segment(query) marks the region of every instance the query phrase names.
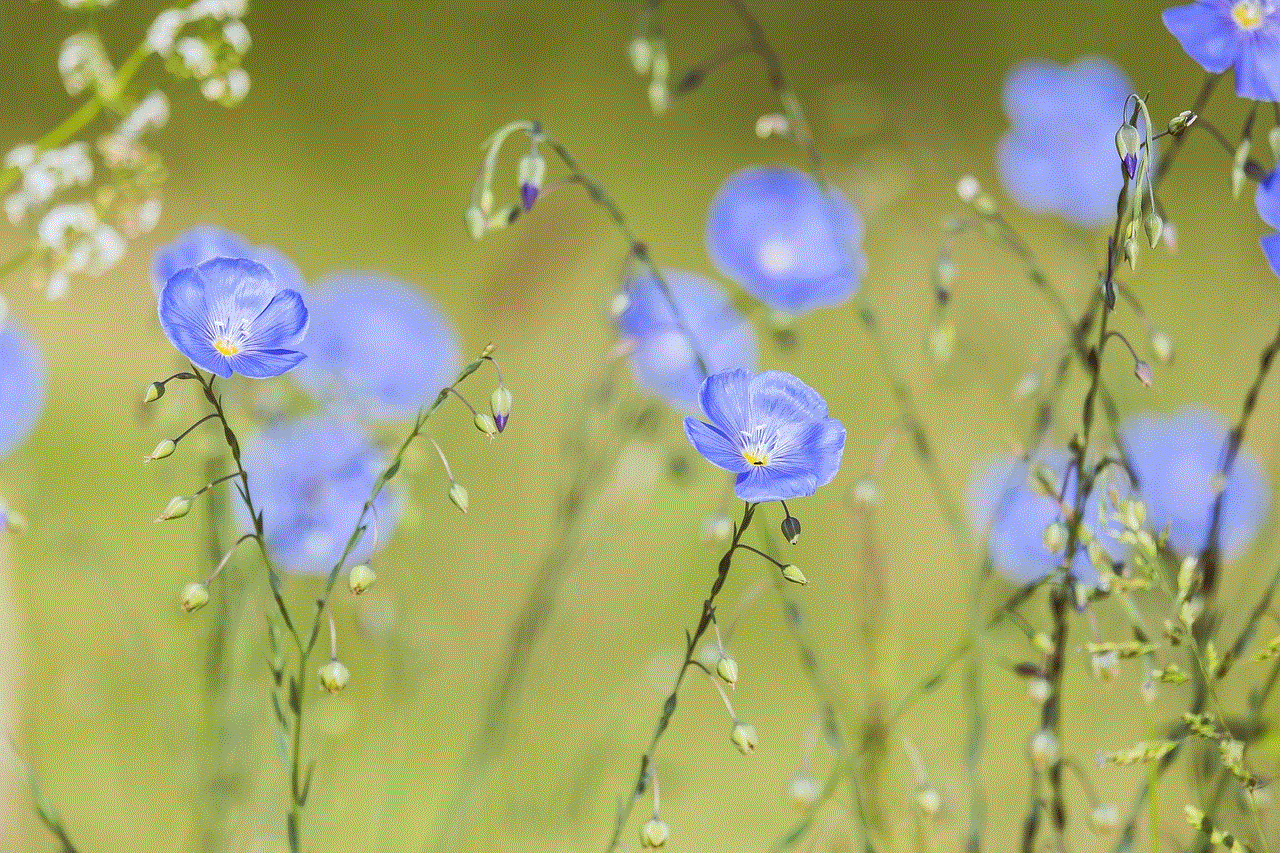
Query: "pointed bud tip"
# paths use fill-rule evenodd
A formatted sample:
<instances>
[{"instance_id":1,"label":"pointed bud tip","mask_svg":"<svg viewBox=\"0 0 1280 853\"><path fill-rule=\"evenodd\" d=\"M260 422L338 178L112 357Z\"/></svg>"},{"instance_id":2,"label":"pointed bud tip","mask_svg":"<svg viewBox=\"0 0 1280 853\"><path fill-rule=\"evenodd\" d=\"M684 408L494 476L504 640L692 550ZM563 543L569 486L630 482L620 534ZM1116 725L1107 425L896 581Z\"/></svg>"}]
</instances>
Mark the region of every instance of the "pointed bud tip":
<instances>
[{"instance_id":1,"label":"pointed bud tip","mask_svg":"<svg viewBox=\"0 0 1280 853\"><path fill-rule=\"evenodd\" d=\"M155 401L162 397L165 391L164 384L157 382L152 382L147 388L144 394L144 403L150 403Z\"/></svg>"},{"instance_id":2,"label":"pointed bud tip","mask_svg":"<svg viewBox=\"0 0 1280 853\"><path fill-rule=\"evenodd\" d=\"M807 579L801 570L795 564L789 564L782 569L782 575L787 581L801 585L808 585Z\"/></svg>"}]
</instances>

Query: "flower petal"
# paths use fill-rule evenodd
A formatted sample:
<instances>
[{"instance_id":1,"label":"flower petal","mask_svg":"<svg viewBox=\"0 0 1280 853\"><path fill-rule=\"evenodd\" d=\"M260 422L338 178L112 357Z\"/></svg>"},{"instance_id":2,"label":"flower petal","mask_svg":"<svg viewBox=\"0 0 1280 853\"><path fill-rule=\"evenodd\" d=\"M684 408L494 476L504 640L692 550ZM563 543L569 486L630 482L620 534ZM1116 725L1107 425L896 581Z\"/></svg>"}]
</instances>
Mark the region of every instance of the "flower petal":
<instances>
[{"instance_id":1,"label":"flower petal","mask_svg":"<svg viewBox=\"0 0 1280 853\"><path fill-rule=\"evenodd\" d=\"M205 300L205 283L198 268L188 268L179 271L169 280L161 294L157 309L163 331L175 348L197 366L226 378L231 376L232 370L226 359L213 348Z\"/></svg>"},{"instance_id":2,"label":"flower petal","mask_svg":"<svg viewBox=\"0 0 1280 853\"><path fill-rule=\"evenodd\" d=\"M684 422L686 434L690 442L700 454L714 465L735 473L742 473L755 466L746 460L739 446L717 428L691 417L687 417Z\"/></svg>"},{"instance_id":3,"label":"flower petal","mask_svg":"<svg viewBox=\"0 0 1280 853\"><path fill-rule=\"evenodd\" d=\"M799 468L783 469L773 465L767 466L752 466L751 470L739 474L735 483L735 495L743 500L754 503L759 503L777 500L785 500L812 495L816 491L817 485L816 479L812 473Z\"/></svg>"},{"instance_id":4,"label":"flower petal","mask_svg":"<svg viewBox=\"0 0 1280 853\"><path fill-rule=\"evenodd\" d=\"M1235 64L1236 92L1238 96L1256 101L1271 102L1280 101L1280 33L1272 27L1257 30L1240 50Z\"/></svg>"},{"instance_id":5,"label":"flower petal","mask_svg":"<svg viewBox=\"0 0 1280 853\"><path fill-rule=\"evenodd\" d=\"M1188 55L1210 73L1222 73L1235 62L1240 51L1239 29L1231 18L1229 13L1211 5L1198 2L1166 9L1162 12L1162 19L1167 29L1179 42Z\"/></svg>"},{"instance_id":6,"label":"flower petal","mask_svg":"<svg viewBox=\"0 0 1280 853\"><path fill-rule=\"evenodd\" d=\"M799 422L803 423L828 417L827 403L815 390L791 374L780 371L766 371L759 374L751 381L749 393L748 426L754 428L761 424L768 424L775 432L781 425Z\"/></svg>"},{"instance_id":7,"label":"flower petal","mask_svg":"<svg viewBox=\"0 0 1280 853\"><path fill-rule=\"evenodd\" d=\"M702 384L699 395L702 410L709 420L725 435L736 438L749 430L752 426L749 413L750 388L752 383L752 373L745 369L734 369L720 372L709 377Z\"/></svg>"},{"instance_id":8,"label":"flower petal","mask_svg":"<svg viewBox=\"0 0 1280 853\"><path fill-rule=\"evenodd\" d=\"M246 343L246 349L291 349L301 345L308 326L308 312L300 294L292 290L283 290L276 293L271 300L252 321L252 336Z\"/></svg>"},{"instance_id":9,"label":"flower petal","mask_svg":"<svg viewBox=\"0 0 1280 853\"><path fill-rule=\"evenodd\" d=\"M292 369L306 358L305 354L299 351L284 349L271 349L267 350L246 350L226 360L233 371L250 378L268 378L278 376Z\"/></svg>"}]
</instances>

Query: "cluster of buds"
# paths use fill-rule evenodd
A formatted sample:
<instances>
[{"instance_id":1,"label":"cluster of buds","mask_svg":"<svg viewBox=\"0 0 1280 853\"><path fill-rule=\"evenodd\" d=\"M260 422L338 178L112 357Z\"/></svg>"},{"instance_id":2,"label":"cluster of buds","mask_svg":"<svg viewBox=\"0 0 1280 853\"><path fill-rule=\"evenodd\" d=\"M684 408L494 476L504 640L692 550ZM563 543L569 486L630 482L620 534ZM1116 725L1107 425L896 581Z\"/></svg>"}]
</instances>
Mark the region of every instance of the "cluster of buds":
<instances>
[{"instance_id":1,"label":"cluster of buds","mask_svg":"<svg viewBox=\"0 0 1280 853\"><path fill-rule=\"evenodd\" d=\"M521 213L529 211L539 197L545 180L547 164L539 149L544 137L538 122L518 121L508 124L494 133L486 143L486 154L474 185L471 202L465 213L465 219L469 234L478 241L489 231L502 229L513 223ZM528 152L522 155L517 166L516 187L520 202L496 208L493 186L499 153L508 138L518 132L527 134L530 145Z\"/></svg>"},{"instance_id":2,"label":"cluster of buds","mask_svg":"<svg viewBox=\"0 0 1280 853\"><path fill-rule=\"evenodd\" d=\"M247 94L250 81L240 62L252 43L249 32L241 19L247 10L245 0L197 0L187 7L167 9L157 16L147 33L146 43L149 49L166 59L168 68L175 76L193 79L200 84L201 93L210 100L229 106L239 103Z\"/></svg>"}]
</instances>

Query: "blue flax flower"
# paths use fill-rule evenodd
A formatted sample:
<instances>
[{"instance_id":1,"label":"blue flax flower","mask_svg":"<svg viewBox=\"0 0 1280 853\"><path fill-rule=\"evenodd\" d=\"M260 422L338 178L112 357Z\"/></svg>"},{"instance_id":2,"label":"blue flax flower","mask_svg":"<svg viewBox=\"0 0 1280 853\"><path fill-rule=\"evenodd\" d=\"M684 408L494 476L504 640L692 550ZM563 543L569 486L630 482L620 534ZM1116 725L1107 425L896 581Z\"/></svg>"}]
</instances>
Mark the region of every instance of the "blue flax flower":
<instances>
[{"instance_id":1,"label":"blue flax flower","mask_svg":"<svg viewBox=\"0 0 1280 853\"><path fill-rule=\"evenodd\" d=\"M1221 485L1225 485L1218 543L1223 557L1230 558L1240 553L1258 532L1270 502L1267 481L1257 458L1242 448L1223 484L1218 478L1228 435L1227 429L1217 414L1205 408L1192 407L1172 416L1143 415L1131 418L1121 428L1122 441L1148 510L1148 522L1157 533L1169 526L1169 544L1181 554L1195 554L1207 545L1212 509Z\"/></svg>"},{"instance_id":2,"label":"blue flax flower","mask_svg":"<svg viewBox=\"0 0 1280 853\"><path fill-rule=\"evenodd\" d=\"M1273 228L1280 228L1280 179L1277 178L1277 174L1280 170L1274 170L1266 179L1259 183L1255 195L1255 204L1261 219L1265 223Z\"/></svg>"},{"instance_id":3,"label":"blue flax flower","mask_svg":"<svg viewBox=\"0 0 1280 853\"><path fill-rule=\"evenodd\" d=\"M1044 61L1027 62L1014 68L1005 79L1003 101L1012 126L1000 141L997 153L998 172L1005 189L1018 204L1032 212L1057 214L1080 227L1091 227L1110 222L1115 214L1117 198L1124 184L1115 142L1116 132L1123 120L1125 99L1134 91L1125 74L1110 61L1097 57L1086 57L1067 67Z\"/></svg>"},{"instance_id":4,"label":"blue flax flower","mask_svg":"<svg viewBox=\"0 0 1280 853\"><path fill-rule=\"evenodd\" d=\"M373 275L349 273L331 277L317 285L308 299L310 326L302 348L308 359L294 377L321 398L350 402L385 418L409 417L434 400L441 389L451 384L459 368L460 354L458 340L447 318L426 294L398 280Z\"/></svg>"},{"instance_id":5,"label":"blue flax flower","mask_svg":"<svg viewBox=\"0 0 1280 853\"><path fill-rule=\"evenodd\" d=\"M968 493L968 508L972 524L986 540L988 553L994 566L1011 581L1022 584L1038 581L1064 564L1064 553L1051 551L1045 544L1045 529L1056 522L1067 523L1062 506L1055 497L1043 494L1031 480L1031 464L1018 457L1007 455L988 460L971 478ZM1122 560L1126 549L1114 536L1122 528L1113 521L1104 529L1099 520L1099 509L1103 502L1101 484L1095 484L1094 493L1084 505L1082 524L1113 561ZM1078 545L1071 563L1071 571L1079 585L1097 587L1101 578L1084 548ZM1070 457L1063 449L1046 453L1035 462L1045 469L1055 490L1063 485L1063 475ZM1074 508L1079 479L1073 466L1064 491L1064 501L1068 507Z\"/></svg>"},{"instance_id":6,"label":"blue flax flower","mask_svg":"<svg viewBox=\"0 0 1280 853\"><path fill-rule=\"evenodd\" d=\"M700 393L701 408L711 424L689 417L685 419L685 434L698 452L712 464L736 474L735 493L741 500L756 503L812 495L818 487L831 482L840 466L847 431L839 421L829 418L826 402L817 392L792 375L777 370L755 374L742 368L715 373L703 382Z\"/></svg>"},{"instance_id":7,"label":"blue flax flower","mask_svg":"<svg viewBox=\"0 0 1280 853\"><path fill-rule=\"evenodd\" d=\"M360 518L361 510L387 461L364 430L352 423L324 414L272 426L245 446L244 461L255 506L263 515L267 550L276 564L289 572L325 574L335 566ZM397 509L388 492L382 491L364 520L367 529L345 562L346 567L368 559L373 552L375 519L379 544L384 544L397 523ZM252 531L252 523L242 503L236 505L242 529Z\"/></svg>"},{"instance_id":8,"label":"blue flax flower","mask_svg":"<svg viewBox=\"0 0 1280 853\"><path fill-rule=\"evenodd\" d=\"M1234 66L1237 96L1251 100L1271 102L1280 101L1280 8L1274 0L1200 0L1191 4L1169 8L1162 13L1164 24L1189 55L1209 73L1219 74Z\"/></svg>"},{"instance_id":9,"label":"blue flax flower","mask_svg":"<svg viewBox=\"0 0 1280 853\"><path fill-rule=\"evenodd\" d=\"M748 168L730 177L713 198L708 215L706 242L709 255L717 269L771 308L795 315L844 302L857 291L868 266L862 250L863 226L860 215L835 188L824 194L812 177L790 168Z\"/></svg>"},{"instance_id":10,"label":"blue flax flower","mask_svg":"<svg viewBox=\"0 0 1280 853\"><path fill-rule=\"evenodd\" d=\"M235 373L258 378L280 375L297 365L305 356L299 349L307 328L308 312L298 291L280 287L269 269L253 261L219 257L175 273L161 293L158 309L161 326L172 344L197 366L226 378Z\"/></svg>"},{"instance_id":11,"label":"blue flax flower","mask_svg":"<svg viewBox=\"0 0 1280 853\"><path fill-rule=\"evenodd\" d=\"M253 247L240 235L218 227L205 225L189 229L171 243L158 249L152 259L152 286L157 298L171 277L179 271L218 257L241 258L254 261L270 269L277 283L282 287L305 293L305 284L301 272L285 255L269 247Z\"/></svg>"},{"instance_id":12,"label":"blue flax flower","mask_svg":"<svg viewBox=\"0 0 1280 853\"><path fill-rule=\"evenodd\" d=\"M44 405L47 388L47 380L45 366L35 341L11 315L0 316L0 457L5 456L22 442L37 423ZM0 313L5 310L0 304Z\"/></svg>"},{"instance_id":13,"label":"blue flax flower","mask_svg":"<svg viewBox=\"0 0 1280 853\"><path fill-rule=\"evenodd\" d=\"M707 371L712 374L731 368L755 369L757 349L754 329L732 305L724 291L712 281L698 274L664 269L663 274L688 334L680 326L667 297L654 277L647 275L631 278L626 282L625 305L616 318L618 331L633 342L631 365L638 382L671 404L687 411L697 411L699 390L706 375L698 365L693 344L705 359Z\"/></svg>"}]
</instances>

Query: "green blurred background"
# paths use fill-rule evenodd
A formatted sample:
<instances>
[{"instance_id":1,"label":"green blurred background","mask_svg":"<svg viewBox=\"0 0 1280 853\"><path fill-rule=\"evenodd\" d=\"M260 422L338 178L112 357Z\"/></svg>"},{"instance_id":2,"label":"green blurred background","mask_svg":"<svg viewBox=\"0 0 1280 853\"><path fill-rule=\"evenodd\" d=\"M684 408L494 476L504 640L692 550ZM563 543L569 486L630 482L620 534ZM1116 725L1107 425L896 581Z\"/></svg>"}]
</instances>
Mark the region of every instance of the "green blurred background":
<instances>
[{"instance_id":1,"label":"green blurred background","mask_svg":"<svg viewBox=\"0 0 1280 853\"><path fill-rule=\"evenodd\" d=\"M1 285L11 310L37 332L49 361L51 388L43 421L24 447L0 462L0 493L30 521L30 531L6 540L9 600L3 610L5 733L39 776L81 850L282 850L287 783L271 739L265 630L266 586L253 558L234 561L211 606L191 617L176 608L177 590L211 569L203 514L160 527L150 522L169 498L206 482L197 452L143 468L139 458L199 414L187 388L142 411L141 390L180 364L157 325L147 269L151 252L194 224L215 223L288 253L311 281L333 270L368 268L426 288L455 320L468 354L494 341L516 401L510 429L490 446L453 406L430 423L473 499L465 518L449 504L437 462L420 447L401 477L410 512L377 564L380 585L364 597L335 596L341 650L354 679L336 699L311 697L305 753L318 759L304 850L428 850L509 649L514 623L545 553L558 540L553 508L572 471L564 446L613 341L606 314L627 248L599 210L574 189L552 193L512 228L474 243L461 223L484 138L509 119L539 118L611 192L661 264L712 274L701 233L708 201L726 176L750 163L801 163L789 142L755 138L756 117L779 109L757 62L740 58L658 117L626 60L637 4L256 2L245 19L255 42L244 63L253 85L245 104L229 111L201 99L193 84L168 80L154 58L143 71L169 92L174 117L153 140L170 170L161 223L104 279L76 282L68 299L48 304L22 271ZM1006 123L999 96L1003 75L1020 60L1102 54L1118 62L1150 100L1157 123L1190 105L1203 76L1159 23L1159 4L752 4L810 114L831 178L865 215L870 272L863 285L922 407L950 485L959 495L976 464L1028 434L1035 406L1011 401L1012 388L1061 344L1057 323L1011 259L980 239L959 243L955 307L959 333L954 363L939 369L922 348L933 311L929 273L959 175L974 174L1003 201L991 160ZM654 410L593 488L523 688L510 707L511 731L465 827L464 849L601 850L651 731L718 556L696 540L703 518L722 503L724 482L686 446L676 417ZM854 721L878 691L890 705L965 633L974 554L958 554L906 441L876 459L900 420L868 339L847 307L801 320L793 351L764 342L762 364L794 371L821 391L850 431L843 470L833 485L797 505L806 533L792 552L812 583L800 594L824 669ZM1197 135L1161 195L1181 241L1180 253L1145 252L1132 285L1178 352L1149 390L1132 381L1131 364L1113 349L1104 372L1124 412L1204 402L1232 418L1277 320L1277 287L1256 246L1263 229L1248 196L1230 202L1227 156ZM763 850L796 819L781 791L799 767L817 708L772 586L744 614L731 644L742 673L734 706L760 730L761 748L746 759L728 743L729 719L705 679L690 679L657 761L674 849ZM0 149L36 138L73 111L54 64L62 39L93 21L117 61L135 47L162 4L126 3L89 16L46 2L0 3ZM915 776L900 739L911 738L946 806L926 845L957 850L966 827L960 670L890 736L882 793L895 843L910 847ZM995 851L1014 848L1029 796L1025 744L1040 714L1003 665L1030 656L1020 631L1006 626L992 637L983 685L992 720L981 773L990 793L988 839ZM1133 668L1110 686L1089 680L1087 655L1071 657L1064 749L1082 763L1148 735ZM1005 206L1073 306L1083 304L1094 284L1105 239ZM727 4L671 2L665 16L675 72L743 36ZM1 850L51 849L8 757ZM1224 603L1230 622L1270 573L1277 551L1272 524L1230 573ZM1275 471L1277 395L1265 392L1248 443ZM848 796L842 792L814 829L815 849L846 849ZM1142 769L1089 770L1102 796L1127 805ZM885 501L872 518L851 509L846 492L873 467ZM1184 837L1185 774L1173 772L1161 798L1168 831ZM770 571L764 562L740 559L724 595L725 611ZM1233 134L1245 115L1224 84L1205 113ZM1070 384L1055 437L1068 439L1083 387ZM297 577L286 590L301 613L318 582ZM1123 308L1116 322L1136 343L1146 339L1140 320ZM514 155L501 163L498 190L514 194ZM4 258L27 238L7 225L0 232ZM1102 607L1102 635L1118 637L1123 620ZM877 652L871 661L863 629L878 612ZM1103 844L1075 823L1076 850ZM643 406L625 377L621 409ZM993 605L1013 589L997 580L986 595ZM812 769L824 776L832 760L820 746ZM1085 796L1072 782L1069 805L1080 816ZM1176 709L1177 694L1156 705L1159 720ZM483 401L489 375L469 387Z\"/></svg>"}]
</instances>

